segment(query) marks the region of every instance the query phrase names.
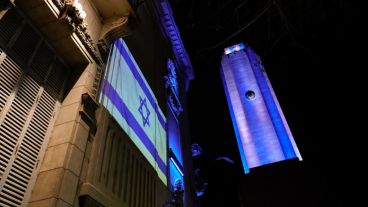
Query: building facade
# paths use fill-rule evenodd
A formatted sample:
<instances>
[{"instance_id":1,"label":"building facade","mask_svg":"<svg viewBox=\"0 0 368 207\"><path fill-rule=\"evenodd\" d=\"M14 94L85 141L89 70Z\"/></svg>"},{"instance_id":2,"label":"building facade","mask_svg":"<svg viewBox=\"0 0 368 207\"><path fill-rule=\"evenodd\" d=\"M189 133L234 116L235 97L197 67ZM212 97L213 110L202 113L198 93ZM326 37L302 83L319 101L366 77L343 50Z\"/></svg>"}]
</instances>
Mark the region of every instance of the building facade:
<instances>
[{"instance_id":1,"label":"building facade","mask_svg":"<svg viewBox=\"0 0 368 207\"><path fill-rule=\"evenodd\" d=\"M193 206L195 202L192 180L191 157L186 108L186 90L193 75L191 64L182 42L167 0L136 1L132 0L34 0L8 0L0 2L0 206L132 206ZM142 98L139 106L129 105L134 98L123 99L127 95ZM126 86L127 80L140 87L144 93L140 93ZM107 85L108 81L118 93L113 97ZM150 134L148 129L157 130L153 126L160 126L161 132ZM130 107L126 112L121 112L122 103ZM138 114L129 118L128 112ZM125 70L133 74L131 80ZM127 50L126 54L113 52ZM117 82L112 77L126 81ZM114 113L120 111L120 118Z\"/></svg>"}]
</instances>

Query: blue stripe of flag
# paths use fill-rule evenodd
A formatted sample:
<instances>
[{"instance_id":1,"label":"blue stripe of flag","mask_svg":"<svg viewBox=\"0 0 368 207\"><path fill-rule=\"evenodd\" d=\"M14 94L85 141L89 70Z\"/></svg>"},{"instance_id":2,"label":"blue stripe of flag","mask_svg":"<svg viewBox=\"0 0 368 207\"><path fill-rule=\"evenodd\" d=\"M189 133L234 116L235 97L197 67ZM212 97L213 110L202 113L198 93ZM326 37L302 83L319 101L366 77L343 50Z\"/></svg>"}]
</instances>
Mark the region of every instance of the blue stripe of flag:
<instances>
[{"instance_id":1,"label":"blue stripe of flag","mask_svg":"<svg viewBox=\"0 0 368 207\"><path fill-rule=\"evenodd\" d=\"M135 119L133 114L130 111L117 92L107 80L103 80L103 84L104 88L103 93L109 98L113 104L118 110L121 116L127 121L128 125L132 128L151 155L156 158L156 162L163 173L166 175L166 165L165 163L158 154L158 153L155 147L136 119Z\"/></svg>"},{"instance_id":2,"label":"blue stripe of flag","mask_svg":"<svg viewBox=\"0 0 368 207\"><path fill-rule=\"evenodd\" d=\"M115 45L120 53L121 54L128 65L132 73L142 89L147 97L149 101L153 107L157 115L159 121L161 125L164 129L166 129L166 125L164 120L161 114L158 109L158 107L154 98L150 92L144 81L135 65L131 59L128 53L123 45L119 39L115 41Z\"/></svg>"}]
</instances>

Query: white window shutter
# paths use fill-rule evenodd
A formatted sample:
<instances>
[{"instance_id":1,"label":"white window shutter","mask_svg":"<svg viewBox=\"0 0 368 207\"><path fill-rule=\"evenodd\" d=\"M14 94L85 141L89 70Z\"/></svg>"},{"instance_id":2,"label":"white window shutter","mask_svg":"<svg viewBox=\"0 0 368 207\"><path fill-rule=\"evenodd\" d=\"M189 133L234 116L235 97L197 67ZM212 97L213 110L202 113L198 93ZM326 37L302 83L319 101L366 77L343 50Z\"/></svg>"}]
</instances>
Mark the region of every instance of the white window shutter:
<instances>
[{"instance_id":1,"label":"white window shutter","mask_svg":"<svg viewBox=\"0 0 368 207\"><path fill-rule=\"evenodd\" d=\"M39 168L39 163L42 159L47 145L49 135L54 121L56 110L60 104L58 99L62 98L70 71L65 65L61 58L56 55L47 42L43 39L41 34L25 19L15 9L11 9L0 18L0 206L26 206L36 179Z\"/></svg>"},{"instance_id":2,"label":"white window shutter","mask_svg":"<svg viewBox=\"0 0 368 207\"><path fill-rule=\"evenodd\" d=\"M24 74L18 66L6 56L0 64L0 70L1 78L5 78L5 81L1 81L0 84L2 111L0 117L0 206L19 206L28 200L34 181L37 172L38 162L43 154L47 143L47 136L50 126L53 122L54 115L57 104L57 100L51 96L48 92L28 75Z\"/></svg>"}]
</instances>

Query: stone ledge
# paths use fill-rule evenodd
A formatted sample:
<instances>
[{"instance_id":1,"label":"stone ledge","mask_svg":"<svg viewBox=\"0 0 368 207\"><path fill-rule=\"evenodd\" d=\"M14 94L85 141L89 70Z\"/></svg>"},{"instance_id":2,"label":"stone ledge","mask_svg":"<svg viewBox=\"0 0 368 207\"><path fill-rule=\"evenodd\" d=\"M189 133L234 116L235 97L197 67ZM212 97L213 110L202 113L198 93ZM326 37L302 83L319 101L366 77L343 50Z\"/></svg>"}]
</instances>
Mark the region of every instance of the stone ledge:
<instances>
[{"instance_id":1,"label":"stone ledge","mask_svg":"<svg viewBox=\"0 0 368 207\"><path fill-rule=\"evenodd\" d=\"M116 200L114 203L114 199L108 195L107 195L101 190L97 187L90 183L87 182L82 184L80 192L80 196L88 196L99 203L104 206L119 207L127 207L129 206L121 201L120 202Z\"/></svg>"}]
</instances>

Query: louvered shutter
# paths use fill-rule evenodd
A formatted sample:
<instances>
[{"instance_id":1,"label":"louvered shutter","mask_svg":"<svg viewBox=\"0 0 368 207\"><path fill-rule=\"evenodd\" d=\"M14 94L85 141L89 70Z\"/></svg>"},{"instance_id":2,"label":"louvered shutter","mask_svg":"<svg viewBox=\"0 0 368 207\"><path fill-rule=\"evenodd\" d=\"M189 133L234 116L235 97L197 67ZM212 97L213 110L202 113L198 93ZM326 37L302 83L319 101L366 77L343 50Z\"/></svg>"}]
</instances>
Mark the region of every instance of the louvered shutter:
<instances>
[{"instance_id":1,"label":"louvered shutter","mask_svg":"<svg viewBox=\"0 0 368 207\"><path fill-rule=\"evenodd\" d=\"M20 68L2 52L0 56L0 123L3 122L2 117L4 117L4 113L6 104L11 99L10 97L15 88L16 85L20 77L22 72ZM1 182L6 167L9 160L12 154L12 150L14 146L14 144L11 140L8 130L7 132L2 126L0 129L0 180Z\"/></svg>"},{"instance_id":2,"label":"louvered shutter","mask_svg":"<svg viewBox=\"0 0 368 207\"><path fill-rule=\"evenodd\" d=\"M26 24L22 29L14 44L12 47L13 51L26 63L28 62L36 48L41 38L37 33L30 25Z\"/></svg>"},{"instance_id":3,"label":"louvered shutter","mask_svg":"<svg viewBox=\"0 0 368 207\"><path fill-rule=\"evenodd\" d=\"M66 77L67 79L68 72L63 64L58 60L56 60L55 62L54 60L53 66L50 73L47 78L46 82L47 86L51 88L56 94L62 94L65 83Z\"/></svg>"},{"instance_id":4,"label":"louvered shutter","mask_svg":"<svg viewBox=\"0 0 368 207\"><path fill-rule=\"evenodd\" d=\"M54 53L50 50L46 42L43 42L42 44L35 55L32 62L30 66L31 70L30 72L32 76L40 82L44 82L50 70L51 65L55 58L55 57Z\"/></svg>"},{"instance_id":5,"label":"louvered shutter","mask_svg":"<svg viewBox=\"0 0 368 207\"><path fill-rule=\"evenodd\" d=\"M69 73L70 73L61 58L57 56L37 30L13 8L8 11L0 19L0 206L26 206L32 190L37 174L39 167L39 162L42 158L46 148L49 134L54 121L54 117L59 104L58 98L62 98L63 91L65 87Z\"/></svg>"},{"instance_id":6,"label":"louvered shutter","mask_svg":"<svg viewBox=\"0 0 368 207\"><path fill-rule=\"evenodd\" d=\"M12 10L7 11L1 19L0 24L0 40L7 44L11 40L19 26L21 26L23 19L14 9L10 9Z\"/></svg>"},{"instance_id":7,"label":"louvered shutter","mask_svg":"<svg viewBox=\"0 0 368 207\"><path fill-rule=\"evenodd\" d=\"M4 52L0 51L0 88L1 86L0 95L0 116L2 113L5 105L18 80L22 72L20 68L10 59L6 56Z\"/></svg>"},{"instance_id":8,"label":"louvered shutter","mask_svg":"<svg viewBox=\"0 0 368 207\"><path fill-rule=\"evenodd\" d=\"M5 80L0 82L2 111L0 115L0 206L19 206L27 201L31 191L37 171L38 163L44 152L47 141L47 136L50 126L53 122L53 118L58 102L35 81L29 75L22 73L21 69L8 57L3 57L6 53L2 53L3 60L1 63L1 71L0 69L1 78Z\"/></svg>"}]
</instances>

